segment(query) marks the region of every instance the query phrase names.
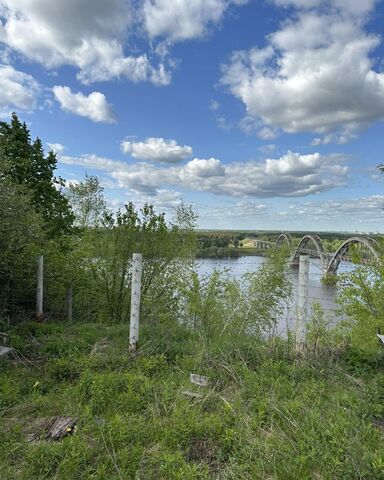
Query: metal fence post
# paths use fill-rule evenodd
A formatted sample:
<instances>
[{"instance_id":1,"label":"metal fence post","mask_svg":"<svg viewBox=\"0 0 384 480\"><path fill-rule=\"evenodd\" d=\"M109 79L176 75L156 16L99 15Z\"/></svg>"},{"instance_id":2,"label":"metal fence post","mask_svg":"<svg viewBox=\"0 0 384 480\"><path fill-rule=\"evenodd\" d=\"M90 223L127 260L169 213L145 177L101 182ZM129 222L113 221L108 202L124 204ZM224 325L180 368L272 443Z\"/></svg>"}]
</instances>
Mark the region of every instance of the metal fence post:
<instances>
[{"instance_id":1,"label":"metal fence post","mask_svg":"<svg viewBox=\"0 0 384 480\"><path fill-rule=\"evenodd\" d=\"M37 256L37 269L36 280L37 284L36 295L36 319L42 322L43 318L43 303L44 269L44 262L43 255Z\"/></svg>"},{"instance_id":2,"label":"metal fence post","mask_svg":"<svg viewBox=\"0 0 384 480\"><path fill-rule=\"evenodd\" d=\"M308 310L308 301L309 279L309 255L300 255L299 266L298 300L296 326L296 353L304 356L306 349L306 329Z\"/></svg>"},{"instance_id":3,"label":"metal fence post","mask_svg":"<svg viewBox=\"0 0 384 480\"><path fill-rule=\"evenodd\" d=\"M131 303L130 326L130 336L129 343L131 351L136 351L139 337L139 322L140 308L141 286L142 264L142 254L134 253L132 260L132 270L131 293Z\"/></svg>"}]
</instances>

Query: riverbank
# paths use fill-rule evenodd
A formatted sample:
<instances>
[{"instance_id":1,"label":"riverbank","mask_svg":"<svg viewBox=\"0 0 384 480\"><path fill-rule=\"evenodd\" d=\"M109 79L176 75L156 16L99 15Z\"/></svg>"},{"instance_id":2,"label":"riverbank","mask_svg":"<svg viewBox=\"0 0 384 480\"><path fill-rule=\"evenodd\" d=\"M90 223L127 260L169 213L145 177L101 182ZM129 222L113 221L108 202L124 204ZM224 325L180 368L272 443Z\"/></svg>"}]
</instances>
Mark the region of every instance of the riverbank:
<instances>
[{"instance_id":1,"label":"riverbank","mask_svg":"<svg viewBox=\"0 0 384 480\"><path fill-rule=\"evenodd\" d=\"M384 442L382 413L382 375L377 366L383 362L382 352L368 356L347 348L310 357L298 363L292 355L292 346L286 341L263 343L251 338L231 338L224 344L214 343L206 351L198 333L175 327L148 326L143 328L139 353L131 356L128 351L128 325L83 324L79 325L47 324L25 324L13 328L10 341L19 353L18 361L2 363L0 373L0 413L2 418L0 459L2 480L61 479L95 479L186 480L275 478L280 479L317 478L332 479L353 478L382 479ZM47 441L44 428L53 416L70 416L76 425L61 441ZM190 384L190 372L206 375L209 383L206 388Z\"/></svg>"}]
</instances>

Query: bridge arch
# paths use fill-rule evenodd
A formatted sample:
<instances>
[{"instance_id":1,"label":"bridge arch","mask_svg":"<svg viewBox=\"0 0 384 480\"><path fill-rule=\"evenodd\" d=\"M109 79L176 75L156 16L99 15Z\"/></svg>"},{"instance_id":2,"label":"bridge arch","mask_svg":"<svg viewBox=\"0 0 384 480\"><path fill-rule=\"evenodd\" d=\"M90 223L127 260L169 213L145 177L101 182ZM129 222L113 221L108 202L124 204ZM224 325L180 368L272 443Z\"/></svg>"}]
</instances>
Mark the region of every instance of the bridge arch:
<instances>
[{"instance_id":1,"label":"bridge arch","mask_svg":"<svg viewBox=\"0 0 384 480\"><path fill-rule=\"evenodd\" d=\"M335 274L343 257L347 254L350 248L355 245L358 244L362 245L367 248L376 260L380 257L376 248L377 243L374 239L367 237L355 237L351 237L344 241L334 254L331 259L326 269L326 274Z\"/></svg>"},{"instance_id":2,"label":"bridge arch","mask_svg":"<svg viewBox=\"0 0 384 480\"><path fill-rule=\"evenodd\" d=\"M311 242L314 246L321 261L322 265L326 266L327 262L327 256L324 250L323 244L321 238L316 235L309 235L304 236L300 241L293 254L291 261L291 265L298 265L299 261L299 257L301 253L307 254L311 255L311 250L306 248Z\"/></svg>"},{"instance_id":3,"label":"bridge arch","mask_svg":"<svg viewBox=\"0 0 384 480\"><path fill-rule=\"evenodd\" d=\"M285 243L289 246L292 244L292 238L290 234L288 233L284 233L280 234L276 241L275 246L275 248L277 248Z\"/></svg>"}]
</instances>

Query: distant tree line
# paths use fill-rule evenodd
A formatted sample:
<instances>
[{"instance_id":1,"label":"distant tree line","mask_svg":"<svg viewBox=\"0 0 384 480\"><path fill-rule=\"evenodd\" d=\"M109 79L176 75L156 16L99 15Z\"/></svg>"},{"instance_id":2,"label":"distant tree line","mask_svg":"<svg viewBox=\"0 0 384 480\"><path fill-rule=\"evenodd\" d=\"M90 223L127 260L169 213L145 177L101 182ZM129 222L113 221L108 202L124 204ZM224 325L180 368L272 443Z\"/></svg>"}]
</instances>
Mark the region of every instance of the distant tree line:
<instances>
[{"instance_id":1,"label":"distant tree line","mask_svg":"<svg viewBox=\"0 0 384 480\"><path fill-rule=\"evenodd\" d=\"M197 240L197 257L202 258L236 258L240 255L237 249L239 245L239 241L237 237L231 234L199 234Z\"/></svg>"}]
</instances>

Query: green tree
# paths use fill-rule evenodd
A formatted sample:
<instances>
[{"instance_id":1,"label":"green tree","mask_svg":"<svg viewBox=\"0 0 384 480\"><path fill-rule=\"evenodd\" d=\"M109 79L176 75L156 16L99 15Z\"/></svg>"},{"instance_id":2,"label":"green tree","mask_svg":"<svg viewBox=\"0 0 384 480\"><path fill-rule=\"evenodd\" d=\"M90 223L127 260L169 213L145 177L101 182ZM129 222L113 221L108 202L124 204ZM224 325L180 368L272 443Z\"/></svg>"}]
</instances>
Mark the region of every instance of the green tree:
<instances>
[{"instance_id":1,"label":"green tree","mask_svg":"<svg viewBox=\"0 0 384 480\"><path fill-rule=\"evenodd\" d=\"M57 157L52 151L45 155L41 140L38 138L32 143L30 133L25 122L22 124L14 112L10 123L0 121L0 175L14 184L24 187L30 194L30 200L35 210L42 215L50 235L55 236L68 232L72 225L74 217L70 209L68 200L63 193L64 182L62 178L53 176L57 166Z\"/></svg>"},{"instance_id":2,"label":"green tree","mask_svg":"<svg viewBox=\"0 0 384 480\"><path fill-rule=\"evenodd\" d=\"M92 279L88 278L89 293L83 296L93 298L94 314L116 323L128 321L130 309L131 259L134 252L143 253L142 297L141 308L143 316L147 321L157 322L166 316L171 318L177 307L178 299L176 294L180 284L188 274L192 267L194 251L193 228L195 217L191 209L184 206L177 209L173 223L168 224L163 213L157 213L152 206L147 204L138 211L132 203L128 203L123 210L114 213L106 212L101 227L93 229L87 229L81 242L83 253L82 272L89 272Z\"/></svg>"},{"instance_id":3,"label":"green tree","mask_svg":"<svg viewBox=\"0 0 384 480\"><path fill-rule=\"evenodd\" d=\"M17 302L20 309L22 302L28 302L27 307L33 305L32 301L34 297L34 276L35 258L45 240L42 217L32 207L29 194L23 187L15 185L0 176L0 278L1 306L3 311L7 311L11 301L14 309Z\"/></svg>"},{"instance_id":4,"label":"green tree","mask_svg":"<svg viewBox=\"0 0 384 480\"><path fill-rule=\"evenodd\" d=\"M100 184L98 177L91 175L90 176L86 175L84 181L77 183L70 183L69 187L68 198L75 216L75 222L80 228L93 227L100 224L107 210L106 203L103 193L103 188Z\"/></svg>"}]
</instances>

